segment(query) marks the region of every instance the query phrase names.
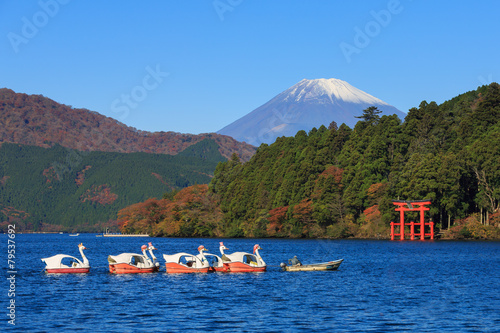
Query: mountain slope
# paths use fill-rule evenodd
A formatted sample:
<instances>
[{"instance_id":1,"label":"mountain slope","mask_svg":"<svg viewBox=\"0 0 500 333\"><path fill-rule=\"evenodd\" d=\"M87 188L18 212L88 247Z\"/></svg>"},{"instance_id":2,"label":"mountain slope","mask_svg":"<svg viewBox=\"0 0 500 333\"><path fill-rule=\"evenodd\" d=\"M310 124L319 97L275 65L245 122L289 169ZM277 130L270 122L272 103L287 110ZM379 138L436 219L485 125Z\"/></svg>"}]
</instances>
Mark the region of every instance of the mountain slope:
<instances>
[{"instance_id":1,"label":"mountain slope","mask_svg":"<svg viewBox=\"0 0 500 333\"><path fill-rule=\"evenodd\" d=\"M153 197L160 198L167 192L196 184L206 184L210 181L217 164L225 160L218 150L218 146L212 139L206 139L191 146L177 155L143 153L89 152L82 152L55 145L50 148L3 143L0 148L0 231L8 223L17 223L17 230L51 230L100 231L97 226L115 219L118 211L127 206Z\"/></svg>"},{"instance_id":2,"label":"mountain slope","mask_svg":"<svg viewBox=\"0 0 500 333\"><path fill-rule=\"evenodd\" d=\"M308 131L314 127L328 126L333 120L340 126L343 122L352 129L359 119L354 117L361 116L363 110L370 106L377 106L383 114L390 115L395 114L403 120L405 114L392 106L352 86L347 82L336 79L321 79L309 80L305 79L279 94L268 102L246 115L220 130L216 133L230 136L239 141L243 141L257 146L263 143L273 143L278 136L293 136L300 130Z\"/></svg>"},{"instance_id":3,"label":"mountain slope","mask_svg":"<svg viewBox=\"0 0 500 333\"><path fill-rule=\"evenodd\" d=\"M171 132L149 132L136 130L121 123L116 120L85 109L74 109L69 106L63 105L41 95L29 95L15 92L9 89L3 88L0 92L0 143L5 142L33 145L48 148L57 143L65 147L82 151L100 151L129 153L134 152L143 152L175 155L190 146L207 138L213 139L218 145L220 153L228 159L233 153L237 153L242 160L246 161L255 153L255 148L245 143L237 142L233 138L213 133L196 135Z\"/></svg>"}]
</instances>

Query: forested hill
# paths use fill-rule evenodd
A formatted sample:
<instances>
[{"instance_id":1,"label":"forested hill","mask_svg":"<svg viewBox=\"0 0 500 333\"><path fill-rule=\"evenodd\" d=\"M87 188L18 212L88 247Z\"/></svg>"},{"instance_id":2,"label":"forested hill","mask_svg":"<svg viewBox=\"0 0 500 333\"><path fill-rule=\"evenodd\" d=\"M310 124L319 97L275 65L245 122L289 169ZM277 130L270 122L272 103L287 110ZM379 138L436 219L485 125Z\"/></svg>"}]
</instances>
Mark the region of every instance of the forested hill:
<instances>
[{"instance_id":1,"label":"forested hill","mask_svg":"<svg viewBox=\"0 0 500 333\"><path fill-rule=\"evenodd\" d=\"M55 144L82 151L101 151L130 153L131 152L142 152L175 155L190 146L207 138L214 140L218 144L220 153L228 159L235 152L245 161L249 159L255 151L255 147L245 143L238 142L230 137L213 133L196 135L171 132L149 132L137 130L113 119L85 109L75 109L69 106L58 103L41 95L29 95L15 92L9 89L3 88L0 92L0 143L7 142L38 146L48 148Z\"/></svg>"},{"instance_id":2,"label":"forested hill","mask_svg":"<svg viewBox=\"0 0 500 333\"><path fill-rule=\"evenodd\" d=\"M195 230L198 236L303 237L389 237L389 222L399 219L391 200L410 200L429 199L433 202L426 216L436 222L438 228L448 229L449 222L455 227L450 230L465 237L486 238L499 236L500 164L500 88L496 82L456 97L441 104L423 102L416 108L409 110L404 122L396 116L379 116L377 108L366 108L362 117L353 129L332 123L329 129L323 126L308 133L300 131L293 137L282 137L270 145L262 144L249 162L242 164L236 156L218 165L206 196L174 213L168 207L175 206L177 200L186 201L190 189L184 189L182 195L158 204L166 208L154 222L137 207L121 211L122 231L147 231L163 235L184 235L182 230ZM211 211L220 217L207 227L201 218L183 219L184 216L199 216L205 211ZM199 197L200 189L194 189L191 198Z\"/></svg>"},{"instance_id":3,"label":"forested hill","mask_svg":"<svg viewBox=\"0 0 500 333\"><path fill-rule=\"evenodd\" d=\"M57 145L50 148L3 143L0 148L0 232L6 232L8 223L16 223L16 231L102 231L104 227L113 225L109 221L114 221L119 210L131 204L151 198L160 198L167 192L196 184L206 184L210 181L217 163L227 160L220 154L218 144L209 138L192 145L176 155L140 153L88 152L74 150Z\"/></svg>"}]
</instances>

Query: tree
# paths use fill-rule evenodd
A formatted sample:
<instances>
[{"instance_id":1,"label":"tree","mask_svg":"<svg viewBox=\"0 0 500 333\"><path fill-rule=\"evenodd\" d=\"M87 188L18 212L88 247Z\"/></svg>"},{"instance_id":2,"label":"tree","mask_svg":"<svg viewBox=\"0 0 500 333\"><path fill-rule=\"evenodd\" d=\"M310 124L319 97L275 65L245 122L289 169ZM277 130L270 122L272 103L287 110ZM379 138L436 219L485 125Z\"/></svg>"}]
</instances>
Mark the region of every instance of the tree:
<instances>
[{"instance_id":1,"label":"tree","mask_svg":"<svg viewBox=\"0 0 500 333\"><path fill-rule=\"evenodd\" d=\"M328 130L336 132L338 130L338 126L336 122L334 121L333 121L329 124L328 129Z\"/></svg>"},{"instance_id":2,"label":"tree","mask_svg":"<svg viewBox=\"0 0 500 333\"><path fill-rule=\"evenodd\" d=\"M363 110L363 114L360 116L355 118L363 119L362 120L367 123L376 124L380 120L380 116L378 115L383 112L379 110L378 109L378 108L374 106L371 106L366 109Z\"/></svg>"},{"instance_id":3,"label":"tree","mask_svg":"<svg viewBox=\"0 0 500 333\"><path fill-rule=\"evenodd\" d=\"M472 144L468 150L468 157L469 165L473 172L477 180L479 190L477 195L476 200L482 207L493 213L500 209L500 126L498 124ZM488 200L481 200L482 197Z\"/></svg>"}]
</instances>

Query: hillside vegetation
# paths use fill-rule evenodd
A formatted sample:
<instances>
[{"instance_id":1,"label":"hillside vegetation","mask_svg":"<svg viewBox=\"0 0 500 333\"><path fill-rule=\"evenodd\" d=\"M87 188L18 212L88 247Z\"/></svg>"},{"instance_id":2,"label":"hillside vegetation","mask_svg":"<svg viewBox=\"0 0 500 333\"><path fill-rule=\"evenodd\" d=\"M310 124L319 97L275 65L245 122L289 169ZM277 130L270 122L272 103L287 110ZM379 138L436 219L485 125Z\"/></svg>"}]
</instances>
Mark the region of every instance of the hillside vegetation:
<instances>
[{"instance_id":1,"label":"hillside vegetation","mask_svg":"<svg viewBox=\"0 0 500 333\"><path fill-rule=\"evenodd\" d=\"M86 109L77 109L61 104L41 95L29 95L15 92L9 89L3 88L0 92L0 143L5 142L37 146L48 148L56 144L69 148L81 151L100 151L129 153L134 152L140 152L175 155L192 145L208 138L216 141L220 154L228 158L235 152L246 162L255 153L255 147L245 143L239 142L230 137L213 133L196 135L171 132L153 132L141 131L123 124L116 120Z\"/></svg>"},{"instance_id":2,"label":"hillside vegetation","mask_svg":"<svg viewBox=\"0 0 500 333\"><path fill-rule=\"evenodd\" d=\"M139 153L89 152L79 151L56 145L50 148L3 143L0 148L0 223L0 230L6 231L8 223L17 223L17 231L74 231L100 231L107 226L112 226L119 210L132 204L151 198L161 198L164 193L191 185L209 183L217 163L227 160L219 153L219 147L214 140L205 139L189 147L176 155Z\"/></svg>"},{"instance_id":3,"label":"hillside vegetation","mask_svg":"<svg viewBox=\"0 0 500 333\"><path fill-rule=\"evenodd\" d=\"M479 238L499 238L500 161L500 87L496 82L456 97L440 105L423 101L418 108L411 108L403 123L397 116L380 116L376 108L367 108L354 128L332 123L327 129L324 125L307 133L301 130L293 137L280 137L271 145L262 144L250 161L243 164L235 154L229 161L218 163L214 176L207 189L187 188L177 195L132 206L120 212L121 231L146 231L159 235L174 236L279 237L389 237L389 222L399 219L391 200L410 200L429 199L433 202L426 216L436 222L438 228L449 229L445 235ZM147 217L153 210L159 213L154 220ZM200 225L210 216L209 227ZM197 230L191 234L185 230Z\"/></svg>"}]
</instances>

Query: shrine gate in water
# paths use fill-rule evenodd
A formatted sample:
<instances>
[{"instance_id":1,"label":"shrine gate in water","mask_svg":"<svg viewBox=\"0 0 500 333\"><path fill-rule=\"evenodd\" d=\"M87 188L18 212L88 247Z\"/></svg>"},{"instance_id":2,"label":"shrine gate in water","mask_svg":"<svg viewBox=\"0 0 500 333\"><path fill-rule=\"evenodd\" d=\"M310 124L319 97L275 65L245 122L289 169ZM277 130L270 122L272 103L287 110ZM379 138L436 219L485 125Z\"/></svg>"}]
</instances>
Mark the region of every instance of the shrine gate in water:
<instances>
[{"instance_id":1,"label":"shrine gate in water","mask_svg":"<svg viewBox=\"0 0 500 333\"><path fill-rule=\"evenodd\" d=\"M405 225L410 227L410 239L413 240L415 239L415 235L420 235L420 240L424 240L425 236L429 236L432 241L434 238L434 222L431 221L427 223L424 222L424 212L430 210L430 208L425 206L432 204L430 200L410 200L406 201L402 200L393 200L394 205L399 206L394 210L400 212L400 223L391 222L391 240L394 240L395 236L400 236L400 240L405 240ZM410 223L405 223L404 213L409 211L418 211L420 218L420 222L415 223L414 221L408 222ZM426 224L430 226L430 233L425 233L425 228ZM419 233L415 234L415 226L420 226ZM399 226L400 232L396 234L395 231L395 226Z\"/></svg>"}]
</instances>

